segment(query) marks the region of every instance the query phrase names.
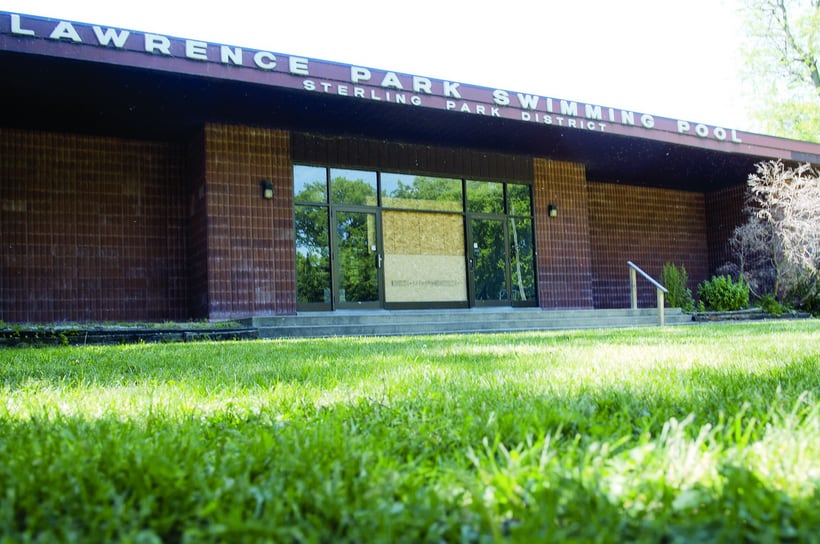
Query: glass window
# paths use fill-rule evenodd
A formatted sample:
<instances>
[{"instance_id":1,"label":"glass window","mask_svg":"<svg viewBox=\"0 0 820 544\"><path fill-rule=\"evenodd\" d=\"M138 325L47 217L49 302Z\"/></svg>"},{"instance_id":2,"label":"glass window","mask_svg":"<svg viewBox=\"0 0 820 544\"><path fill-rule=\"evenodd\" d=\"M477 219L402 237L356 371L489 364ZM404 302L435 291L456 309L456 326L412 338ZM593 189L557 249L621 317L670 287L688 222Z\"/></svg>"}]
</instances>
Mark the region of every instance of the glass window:
<instances>
[{"instance_id":1,"label":"glass window","mask_svg":"<svg viewBox=\"0 0 820 544\"><path fill-rule=\"evenodd\" d=\"M308 202L323 203L327 202L327 172L326 168L322 167L295 165L293 170L294 178L294 200L297 202Z\"/></svg>"},{"instance_id":2,"label":"glass window","mask_svg":"<svg viewBox=\"0 0 820 544\"><path fill-rule=\"evenodd\" d=\"M386 207L423 210L460 212L463 208L462 201L462 183L460 179L442 178L408 175L410 174L384 173L381 176L381 184L382 204Z\"/></svg>"},{"instance_id":3,"label":"glass window","mask_svg":"<svg viewBox=\"0 0 820 544\"><path fill-rule=\"evenodd\" d=\"M331 291L329 232L327 206L295 206L295 229L297 296L297 303L302 304L329 304Z\"/></svg>"},{"instance_id":4,"label":"glass window","mask_svg":"<svg viewBox=\"0 0 820 544\"><path fill-rule=\"evenodd\" d=\"M514 184L508 184L507 186L509 207L509 215L526 216L530 216L532 207L531 204L531 187L528 185Z\"/></svg>"},{"instance_id":5,"label":"glass window","mask_svg":"<svg viewBox=\"0 0 820 544\"><path fill-rule=\"evenodd\" d=\"M510 264L512 284L512 301L517 302L527 302L535 300L535 276L532 220L528 218L517 218L509 217L510 243L511 247Z\"/></svg>"},{"instance_id":6,"label":"glass window","mask_svg":"<svg viewBox=\"0 0 820 544\"><path fill-rule=\"evenodd\" d=\"M334 204L356 205L377 206L377 177L375 172L367 171L340 169L330 169L331 191L331 197Z\"/></svg>"},{"instance_id":7,"label":"glass window","mask_svg":"<svg viewBox=\"0 0 820 544\"><path fill-rule=\"evenodd\" d=\"M500 214L504 214L504 206L503 183L493 182L467 181L466 189L467 191L467 211L475 213Z\"/></svg>"}]
</instances>

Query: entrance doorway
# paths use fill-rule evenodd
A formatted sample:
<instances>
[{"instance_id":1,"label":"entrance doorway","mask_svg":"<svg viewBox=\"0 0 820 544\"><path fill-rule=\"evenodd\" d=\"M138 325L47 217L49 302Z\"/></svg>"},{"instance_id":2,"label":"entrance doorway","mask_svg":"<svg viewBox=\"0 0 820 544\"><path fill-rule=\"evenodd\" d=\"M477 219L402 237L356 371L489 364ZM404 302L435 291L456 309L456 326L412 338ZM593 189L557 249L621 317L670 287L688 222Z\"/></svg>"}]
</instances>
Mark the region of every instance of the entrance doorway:
<instances>
[{"instance_id":1,"label":"entrance doorway","mask_svg":"<svg viewBox=\"0 0 820 544\"><path fill-rule=\"evenodd\" d=\"M472 250L470 257L470 268L471 302L477 306L506 304L508 300L509 288L508 254L506 241L507 237L504 221L499 219L470 218L469 223L469 238Z\"/></svg>"},{"instance_id":2,"label":"entrance doorway","mask_svg":"<svg viewBox=\"0 0 820 544\"><path fill-rule=\"evenodd\" d=\"M468 222L468 236L470 248L469 267L472 306L533 305L535 301L535 288L533 272L533 253L531 219L507 217L500 218L471 217Z\"/></svg>"},{"instance_id":3,"label":"entrance doorway","mask_svg":"<svg viewBox=\"0 0 820 544\"><path fill-rule=\"evenodd\" d=\"M342 309L355 308L381 308L384 296L382 267L383 257L381 238L381 220L379 212L340 208L333 211L332 218L334 238L333 259L335 272L333 294L335 307Z\"/></svg>"},{"instance_id":4,"label":"entrance doorway","mask_svg":"<svg viewBox=\"0 0 820 544\"><path fill-rule=\"evenodd\" d=\"M530 185L442 178L405 174L296 165L294 169L294 214L297 310L452 308L536 305L532 207Z\"/></svg>"}]
</instances>

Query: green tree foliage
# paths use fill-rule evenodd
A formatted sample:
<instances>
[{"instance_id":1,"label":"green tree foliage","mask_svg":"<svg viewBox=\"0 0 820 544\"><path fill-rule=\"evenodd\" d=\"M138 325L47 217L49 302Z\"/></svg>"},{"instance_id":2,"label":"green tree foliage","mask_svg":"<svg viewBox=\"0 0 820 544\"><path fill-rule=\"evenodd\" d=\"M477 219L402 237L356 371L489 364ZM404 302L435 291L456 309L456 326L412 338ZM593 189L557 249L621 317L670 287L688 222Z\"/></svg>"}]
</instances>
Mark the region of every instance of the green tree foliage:
<instances>
[{"instance_id":1,"label":"green tree foliage","mask_svg":"<svg viewBox=\"0 0 820 544\"><path fill-rule=\"evenodd\" d=\"M820 142L820 0L741 0L745 28L749 39L743 46L745 57L745 77L750 83L758 104L755 116L765 130L775 135Z\"/></svg>"}]
</instances>

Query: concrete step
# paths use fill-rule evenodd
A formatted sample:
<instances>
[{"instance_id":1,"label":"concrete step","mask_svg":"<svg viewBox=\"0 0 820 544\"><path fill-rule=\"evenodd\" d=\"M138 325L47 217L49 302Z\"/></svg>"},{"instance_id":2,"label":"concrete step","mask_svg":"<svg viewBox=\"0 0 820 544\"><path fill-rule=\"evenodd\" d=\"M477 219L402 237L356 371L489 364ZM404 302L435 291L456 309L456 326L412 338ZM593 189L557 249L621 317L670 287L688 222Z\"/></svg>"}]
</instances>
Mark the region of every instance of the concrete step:
<instances>
[{"instance_id":1,"label":"concrete step","mask_svg":"<svg viewBox=\"0 0 820 544\"><path fill-rule=\"evenodd\" d=\"M657 309L621 310L565 310L543 311L539 309L515 309L511 308L462 310L345 311L304 313L293 316L256 317L244 320L243 324L259 329L259 338L354 336L374 336L521 331L654 326L658 324ZM691 316L683 313L678 309L665 309L666 325L692 323Z\"/></svg>"}]
</instances>

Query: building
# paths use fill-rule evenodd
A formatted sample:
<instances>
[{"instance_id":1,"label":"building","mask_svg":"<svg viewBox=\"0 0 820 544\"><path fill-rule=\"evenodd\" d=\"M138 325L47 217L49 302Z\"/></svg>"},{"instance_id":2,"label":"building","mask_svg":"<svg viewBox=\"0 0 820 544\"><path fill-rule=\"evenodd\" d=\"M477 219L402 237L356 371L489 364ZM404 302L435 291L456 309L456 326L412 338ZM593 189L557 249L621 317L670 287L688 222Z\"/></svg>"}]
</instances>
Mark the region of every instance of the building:
<instances>
[{"instance_id":1,"label":"building","mask_svg":"<svg viewBox=\"0 0 820 544\"><path fill-rule=\"evenodd\" d=\"M0 134L0 321L13 322L218 319L364 308L461 308L491 305L570 309L629 307L628 259L657 277L666 261L686 266L693 288L727 260L726 239L741 221L746 178L759 160L820 163L820 146L603 106L145 32L0 12L0 65L3 75ZM649 287L640 293L641 304L654 305L654 293Z\"/></svg>"}]
</instances>

